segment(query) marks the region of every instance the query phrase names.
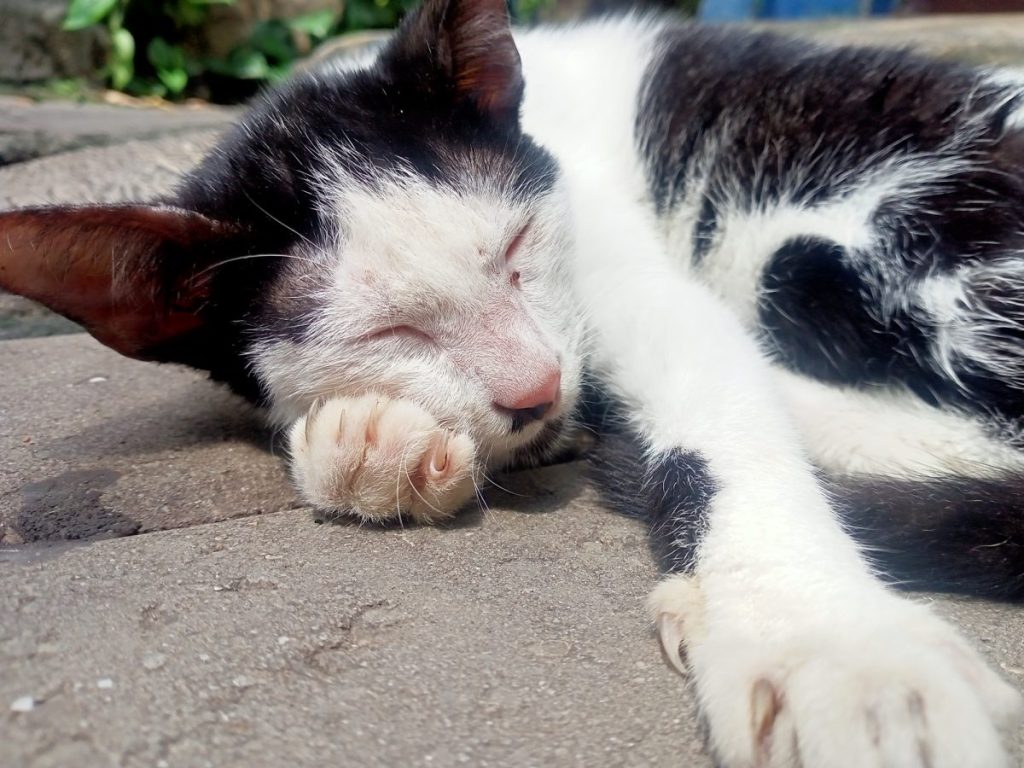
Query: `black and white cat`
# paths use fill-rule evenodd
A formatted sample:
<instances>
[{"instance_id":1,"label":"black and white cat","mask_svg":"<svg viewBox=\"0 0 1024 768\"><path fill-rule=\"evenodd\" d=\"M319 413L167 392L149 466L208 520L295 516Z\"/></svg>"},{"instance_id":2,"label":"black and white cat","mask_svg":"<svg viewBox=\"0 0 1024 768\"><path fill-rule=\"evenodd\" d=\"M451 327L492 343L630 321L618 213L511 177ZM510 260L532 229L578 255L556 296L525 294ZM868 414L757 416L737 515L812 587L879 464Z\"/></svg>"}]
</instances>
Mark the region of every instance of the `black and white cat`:
<instances>
[{"instance_id":1,"label":"black and white cat","mask_svg":"<svg viewBox=\"0 0 1024 768\"><path fill-rule=\"evenodd\" d=\"M570 450L582 429L598 433L590 464L611 505L648 520L668 574L649 600L668 658L682 670L682 648L719 762L727 766L988 768L1008 763L1000 732L1018 723L1020 698L949 625L884 585L878 576L1018 598L1024 595L1024 442L1024 80L897 53L816 47L766 35L631 18L511 33L503 0L428 0L378 53L359 62L328 63L265 96L169 200L151 205L33 209L0 213L0 286L46 302L125 355L197 366L267 406L274 422L288 429L294 480L311 505L380 522L401 514L425 522L446 518L470 501L487 470L552 460Z\"/></svg>"}]
</instances>

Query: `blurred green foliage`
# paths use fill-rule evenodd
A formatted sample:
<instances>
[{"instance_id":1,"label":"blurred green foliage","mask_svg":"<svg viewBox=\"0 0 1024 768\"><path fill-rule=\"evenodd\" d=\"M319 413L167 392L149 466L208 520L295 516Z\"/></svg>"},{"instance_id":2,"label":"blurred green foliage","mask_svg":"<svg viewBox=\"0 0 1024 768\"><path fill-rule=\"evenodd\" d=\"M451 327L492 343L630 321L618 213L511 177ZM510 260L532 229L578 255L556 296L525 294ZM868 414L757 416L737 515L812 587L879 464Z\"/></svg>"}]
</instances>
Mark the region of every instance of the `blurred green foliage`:
<instances>
[{"instance_id":1,"label":"blurred green foliage","mask_svg":"<svg viewBox=\"0 0 1024 768\"><path fill-rule=\"evenodd\" d=\"M69 0L64 29L80 30L99 25L106 28L111 43L106 64L98 75L111 88L138 96L155 96L174 99L197 95L219 101L234 101L247 97L263 83L275 81L286 75L297 61L326 39L347 32L394 27L406 13L422 0L347 0L340 16L329 10L290 18L259 21L253 25L248 36L222 57L203 54L200 32L214 7L235 5L238 0ZM558 0L511 0L513 15L520 23L534 20ZM683 9L696 5L697 0L675 0Z\"/></svg>"},{"instance_id":2,"label":"blurred green foliage","mask_svg":"<svg viewBox=\"0 0 1024 768\"><path fill-rule=\"evenodd\" d=\"M358 31L366 29L373 29L392 28L397 24L405 13L420 4L420 0L347 0L342 22L339 31Z\"/></svg>"},{"instance_id":3,"label":"blurred green foliage","mask_svg":"<svg viewBox=\"0 0 1024 768\"><path fill-rule=\"evenodd\" d=\"M218 91L226 100L247 95L260 83L275 80L287 74L294 62L322 41L343 27L344 21L329 10L291 18L259 21L253 26L249 36L223 57L203 55L199 33L214 5L234 5L237 0L70 0L63 27L68 30L78 30L97 25L106 26L110 39L110 47L106 64L100 75L111 87L134 95L157 96L172 99L203 92ZM385 7L392 5L392 0L384 0ZM381 0L369 0L376 6Z\"/></svg>"}]
</instances>

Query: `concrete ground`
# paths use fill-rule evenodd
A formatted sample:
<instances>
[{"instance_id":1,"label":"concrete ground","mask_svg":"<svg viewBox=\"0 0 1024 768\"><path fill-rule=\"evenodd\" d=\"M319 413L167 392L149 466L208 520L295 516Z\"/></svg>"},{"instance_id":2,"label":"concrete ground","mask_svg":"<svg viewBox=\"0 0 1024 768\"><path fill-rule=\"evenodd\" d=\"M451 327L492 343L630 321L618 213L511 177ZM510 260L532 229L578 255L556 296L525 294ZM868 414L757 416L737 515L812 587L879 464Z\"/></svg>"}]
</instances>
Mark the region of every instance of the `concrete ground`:
<instances>
[{"instance_id":1,"label":"concrete ground","mask_svg":"<svg viewBox=\"0 0 1024 768\"><path fill-rule=\"evenodd\" d=\"M682 680L663 666L641 605L655 574L640 525L600 511L572 465L510 476L488 498L490 510L471 512L450 527L378 530L347 524L322 524L296 503L269 435L249 408L192 372L124 360L83 335L0 343L0 525L7 540L0 547L0 704L0 766L399 765L644 765L703 764L693 714ZM972 609L986 624L999 624L997 608Z\"/></svg>"},{"instance_id":2,"label":"concrete ground","mask_svg":"<svg viewBox=\"0 0 1024 768\"><path fill-rule=\"evenodd\" d=\"M640 524L604 513L574 465L509 475L488 496L489 510L470 512L449 527L378 530L346 524L321 524L297 502L284 474L279 443L245 404L191 371L127 361L80 334L0 342L0 764L7 766L450 766L708 766L686 684L663 664L641 603L657 575ZM82 149L0 168L0 206L69 201L145 198L164 192L214 138L206 124L106 146ZM951 618L1009 680L1024 689L1024 608L935 597L936 610ZM1016 760L1024 765L1024 734L1018 734Z\"/></svg>"},{"instance_id":3,"label":"concrete ground","mask_svg":"<svg viewBox=\"0 0 1024 768\"><path fill-rule=\"evenodd\" d=\"M125 360L83 335L0 342L0 617L0 766L452 766L708 766L685 683L662 663L641 602L656 577L641 525L603 512L574 465L508 475L488 497L489 510L470 512L449 527L379 530L347 524L318 524L313 513L297 504L270 435L248 407L193 372ZM1011 681L1024 688L1024 612L1018 607L944 598L935 601Z\"/></svg>"}]
</instances>

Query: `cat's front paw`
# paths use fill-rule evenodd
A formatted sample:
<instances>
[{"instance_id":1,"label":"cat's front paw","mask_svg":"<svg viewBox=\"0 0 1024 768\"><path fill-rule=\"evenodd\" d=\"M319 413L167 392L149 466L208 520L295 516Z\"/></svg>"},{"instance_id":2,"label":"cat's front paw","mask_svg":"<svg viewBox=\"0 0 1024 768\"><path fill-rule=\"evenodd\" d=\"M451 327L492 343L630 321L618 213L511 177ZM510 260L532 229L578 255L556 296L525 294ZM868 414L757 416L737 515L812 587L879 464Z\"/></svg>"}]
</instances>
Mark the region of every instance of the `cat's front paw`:
<instances>
[{"instance_id":1,"label":"cat's front paw","mask_svg":"<svg viewBox=\"0 0 1024 768\"><path fill-rule=\"evenodd\" d=\"M1006 768L1010 762L999 732L1017 726L1022 712L1020 693L1001 680L951 626L916 604L884 594L861 604L837 604L832 614L795 620L787 610L757 621L757 629L746 620L732 621L702 603L693 581L676 578L665 581L651 597L666 655L681 668L680 647L684 647L700 705L708 724L712 749L722 766L738 768Z\"/></svg>"},{"instance_id":2,"label":"cat's front paw","mask_svg":"<svg viewBox=\"0 0 1024 768\"><path fill-rule=\"evenodd\" d=\"M320 510L341 514L351 514L365 520L379 522L406 515L420 522L431 522L450 517L473 496L474 443L468 435L455 433L440 426L432 416L412 402L372 395L338 398L316 402L309 412L292 426L289 437L293 477L305 500Z\"/></svg>"}]
</instances>

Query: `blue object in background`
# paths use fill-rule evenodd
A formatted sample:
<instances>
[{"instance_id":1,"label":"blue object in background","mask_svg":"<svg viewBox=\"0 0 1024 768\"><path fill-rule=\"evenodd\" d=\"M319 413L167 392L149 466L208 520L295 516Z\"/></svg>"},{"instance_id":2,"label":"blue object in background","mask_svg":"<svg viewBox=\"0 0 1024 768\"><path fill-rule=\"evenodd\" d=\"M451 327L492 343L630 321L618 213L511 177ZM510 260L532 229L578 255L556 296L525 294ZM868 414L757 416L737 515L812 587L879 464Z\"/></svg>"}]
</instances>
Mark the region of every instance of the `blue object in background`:
<instances>
[{"instance_id":1,"label":"blue object in background","mask_svg":"<svg viewBox=\"0 0 1024 768\"><path fill-rule=\"evenodd\" d=\"M704 0L701 4L699 16L702 21L732 21L756 18L771 19L797 19L836 16L857 16L869 13L873 15L891 12L895 7L897 0Z\"/></svg>"},{"instance_id":2,"label":"blue object in background","mask_svg":"<svg viewBox=\"0 0 1024 768\"><path fill-rule=\"evenodd\" d=\"M703 21L733 21L754 18L759 3L755 0L703 0L697 16Z\"/></svg>"}]
</instances>

